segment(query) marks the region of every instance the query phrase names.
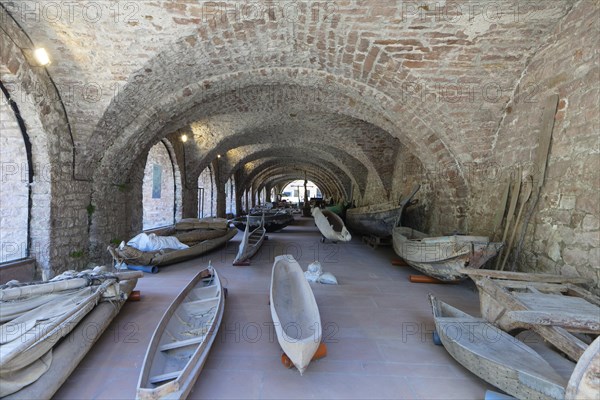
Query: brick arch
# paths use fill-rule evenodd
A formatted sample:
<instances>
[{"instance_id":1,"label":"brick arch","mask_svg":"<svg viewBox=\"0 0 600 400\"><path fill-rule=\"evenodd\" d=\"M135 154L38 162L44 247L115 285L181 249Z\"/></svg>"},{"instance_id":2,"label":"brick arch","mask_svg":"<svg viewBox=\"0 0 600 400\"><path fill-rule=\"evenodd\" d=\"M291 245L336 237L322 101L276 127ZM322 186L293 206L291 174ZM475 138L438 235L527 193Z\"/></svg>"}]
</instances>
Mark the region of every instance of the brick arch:
<instances>
[{"instance_id":1,"label":"brick arch","mask_svg":"<svg viewBox=\"0 0 600 400\"><path fill-rule=\"evenodd\" d=\"M281 184L284 187L291 182L298 180L304 180L305 176L299 172L282 172L271 176L264 184L260 186L258 190L260 192L264 188L277 186ZM316 184L325 196L339 198L344 198L345 194L337 192L335 188L331 188L327 183L317 176L311 176L307 174L306 179Z\"/></svg>"},{"instance_id":2,"label":"brick arch","mask_svg":"<svg viewBox=\"0 0 600 400\"><path fill-rule=\"evenodd\" d=\"M0 101L7 101L22 123L21 128L31 144L31 163L29 167L33 175L30 190L30 197L35 199L31 204L29 223L29 232L28 246L30 256L35 258L38 269L37 274L45 278L49 278L68 267L82 266L82 262L68 257L73 248L68 248L60 238L66 234L59 227L52 227L52 220L63 210L61 202L52 201L52 197L68 192L68 183L71 178L72 158L67 156L73 153L73 144L68 120L59 93L46 69L30 65L21 49L35 48L35 44L16 22L11 15L6 13L0 4L0 19L3 25L0 31L0 81L4 89ZM86 246L85 232L78 232L75 246L83 250ZM75 225L82 221L67 221L70 217L64 217L64 226Z\"/></svg>"},{"instance_id":3,"label":"brick arch","mask_svg":"<svg viewBox=\"0 0 600 400\"><path fill-rule=\"evenodd\" d=\"M298 176L304 177L304 173L313 180L320 183L321 186L337 194L341 197L348 197L348 188L344 187L337 177L321 165L316 163L299 160L292 166L283 165L276 159L266 159L261 161L260 165L254 169L251 173L245 176L247 180L247 187L257 188L266 186L276 175L283 173L289 173L293 172Z\"/></svg>"},{"instance_id":4,"label":"brick arch","mask_svg":"<svg viewBox=\"0 0 600 400\"><path fill-rule=\"evenodd\" d=\"M345 115L374 124L398 139L430 169L440 162L455 162L461 172L460 163L443 140L441 132L452 130L451 126L438 127L444 118L438 118L434 121L426 121L424 116L431 114L431 110L414 110L409 102L399 102L386 94L360 82L338 76L322 71L299 68L266 68L264 69L224 74L193 83L172 93L158 97L163 100L158 104L148 106L149 111L140 114L123 129L122 136L116 137L108 151L109 155L105 160L119 160L109 154L113 152L118 153L121 148L131 148L148 141L152 142L169 133L164 129L167 125L171 131L185 127L194 121L213 115L221 113L228 94L236 110L240 111L261 104L257 99L248 99L252 104L240 104L235 103L248 87L261 87L270 94L285 99L281 93L291 86L314 101L307 103L306 97L299 97L294 106L296 110L314 111L318 110ZM127 171L126 162L117 162L118 170ZM272 104L270 96L267 101Z\"/></svg>"},{"instance_id":5,"label":"brick arch","mask_svg":"<svg viewBox=\"0 0 600 400\"><path fill-rule=\"evenodd\" d=\"M335 152L328 152L327 147L315 148L310 150L310 158L303 149L309 143L303 142L297 142L295 147L281 146L276 146L272 147L268 145L256 146L258 145L251 145L233 149L235 153L232 155L227 154L226 158L230 167L226 173L234 173L248 163L263 158L280 158L282 163L293 163L295 160L311 158L320 163L325 163L341 181L345 181L351 183L357 183L357 178L353 173L353 169L361 165L358 161L351 165L347 165L337 158ZM360 173L356 176L366 176L366 173Z\"/></svg>"},{"instance_id":6,"label":"brick arch","mask_svg":"<svg viewBox=\"0 0 600 400\"><path fill-rule=\"evenodd\" d=\"M297 139L303 130L282 125L280 120L271 126L267 120L264 125L260 125L237 132L232 132L226 137L218 142L206 152L199 151L193 165L189 171L192 180L201 168L219 155L244 146L261 145L271 145L275 143L279 146L286 146L292 148L297 148L302 145L308 154L315 150L315 154L329 153L338 160L337 163L340 167L344 166L351 171L354 178L360 184L365 184L367 174L371 175L377 179L377 171L374 160L372 160L357 147L350 146L351 141L333 140L329 137L324 136L324 132L318 131L310 132L306 131L301 140ZM285 132L289 135L280 135ZM382 182L377 182L380 187ZM227 126L224 130L232 127Z\"/></svg>"}]
</instances>

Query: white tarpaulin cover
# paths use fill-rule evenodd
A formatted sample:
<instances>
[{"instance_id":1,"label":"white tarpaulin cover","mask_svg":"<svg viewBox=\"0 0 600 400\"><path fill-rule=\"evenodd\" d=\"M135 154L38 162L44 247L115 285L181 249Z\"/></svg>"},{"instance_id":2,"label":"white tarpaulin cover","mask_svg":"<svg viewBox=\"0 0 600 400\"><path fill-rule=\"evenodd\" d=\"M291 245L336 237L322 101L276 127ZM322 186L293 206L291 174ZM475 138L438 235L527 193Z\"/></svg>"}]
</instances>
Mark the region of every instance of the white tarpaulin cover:
<instances>
[{"instance_id":1,"label":"white tarpaulin cover","mask_svg":"<svg viewBox=\"0 0 600 400\"><path fill-rule=\"evenodd\" d=\"M141 251L153 251L165 249L172 249L177 250L190 248L189 246L182 243L174 236L157 236L154 234L141 233L130 240L127 245L135 248ZM122 248L124 243L122 243L120 247Z\"/></svg>"}]
</instances>

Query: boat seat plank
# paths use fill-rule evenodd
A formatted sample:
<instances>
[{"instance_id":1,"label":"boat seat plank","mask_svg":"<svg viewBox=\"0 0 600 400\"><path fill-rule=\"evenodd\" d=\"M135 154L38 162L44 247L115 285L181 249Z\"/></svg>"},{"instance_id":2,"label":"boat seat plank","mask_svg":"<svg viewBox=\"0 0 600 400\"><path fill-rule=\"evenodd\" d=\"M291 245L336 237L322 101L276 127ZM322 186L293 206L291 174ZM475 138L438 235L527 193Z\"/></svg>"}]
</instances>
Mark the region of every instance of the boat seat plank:
<instances>
[{"instance_id":1,"label":"boat seat plank","mask_svg":"<svg viewBox=\"0 0 600 400\"><path fill-rule=\"evenodd\" d=\"M202 303L218 302L219 298L217 297L214 298L204 299L188 301L184 303L182 303L183 306L188 307L192 307L195 305L204 304Z\"/></svg>"},{"instance_id":2,"label":"boat seat plank","mask_svg":"<svg viewBox=\"0 0 600 400\"><path fill-rule=\"evenodd\" d=\"M178 378L182 372L181 370L177 371L176 371L163 374L159 375L153 376L149 379L150 383L155 384L162 382L168 381L169 380L173 380Z\"/></svg>"},{"instance_id":3,"label":"boat seat plank","mask_svg":"<svg viewBox=\"0 0 600 400\"><path fill-rule=\"evenodd\" d=\"M165 344L161 346L160 345L159 351L164 352L170 350L177 349L188 346L193 345L200 343L204 341L206 337L207 336L203 335L201 336L200 336L184 340L177 341Z\"/></svg>"},{"instance_id":4,"label":"boat seat plank","mask_svg":"<svg viewBox=\"0 0 600 400\"><path fill-rule=\"evenodd\" d=\"M539 311L570 315L574 314L583 316L587 315L596 320L600 319L600 307L590 303L586 300L578 297L567 296L551 294L535 293L513 293L530 311Z\"/></svg>"},{"instance_id":5,"label":"boat seat plank","mask_svg":"<svg viewBox=\"0 0 600 400\"><path fill-rule=\"evenodd\" d=\"M586 344L563 328L556 326L534 325L529 328L535 331L574 360L578 360L587 348ZM528 311L528 307L523 303L517 295L522 293L512 293L500 286L499 282L497 282L489 278L486 277L476 280L479 289L501 304L509 311Z\"/></svg>"},{"instance_id":6,"label":"boat seat plank","mask_svg":"<svg viewBox=\"0 0 600 400\"><path fill-rule=\"evenodd\" d=\"M508 313L511 319L528 324L546 325L555 326L560 326L568 330L590 333L600 333L600 316L581 315L577 313L568 313L559 314L550 312L536 311L512 311Z\"/></svg>"}]
</instances>

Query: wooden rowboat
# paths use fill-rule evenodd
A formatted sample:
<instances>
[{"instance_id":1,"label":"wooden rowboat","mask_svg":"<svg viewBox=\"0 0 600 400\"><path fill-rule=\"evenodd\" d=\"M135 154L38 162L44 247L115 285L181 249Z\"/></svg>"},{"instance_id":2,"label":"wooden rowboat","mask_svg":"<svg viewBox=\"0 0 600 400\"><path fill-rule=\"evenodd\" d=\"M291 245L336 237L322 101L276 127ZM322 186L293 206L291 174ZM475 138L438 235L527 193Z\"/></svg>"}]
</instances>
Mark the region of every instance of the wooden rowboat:
<instances>
[{"instance_id":1,"label":"wooden rowboat","mask_svg":"<svg viewBox=\"0 0 600 400\"><path fill-rule=\"evenodd\" d=\"M275 258L273 266L270 291L270 309L279 344L283 350L302 375L319 347L322 335L320 313L312 290L299 264L291 255L283 255Z\"/></svg>"},{"instance_id":2,"label":"wooden rowboat","mask_svg":"<svg viewBox=\"0 0 600 400\"><path fill-rule=\"evenodd\" d=\"M371 235L383 238L391 236L393 231L394 227L398 225L403 210L412 199L420 188L420 185L415 185L409 195L405 198L399 204L395 202L391 203L375 204L346 210L346 222L349 228L354 232Z\"/></svg>"},{"instance_id":3,"label":"wooden rowboat","mask_svg":"<svg viewBox=\"0 0 600 400\"><path fill-rule=\"evenodd\" d=\"M222 319L225 301L223 289L217 272L210 266L198 273L176 298L164 314L151 339L143 364L137 388L137 397L142 400L169 399L185 399L192 388L205 362L218 330Z\"/></svg>"},{"instance_id":4,"label":"wooden rowboat","mask_svg":"<svg viewBox=\"0 0 600 400\"><path fill-rule=\"evenodd\" d=\"M531 348L515 338L492 325L484 319L475 318L441 301L430 295L436 329L438 335L445 348L452 357L470 371L484 380L513 396L520 399L553 399L560 400L565 398L565 388L567 383L550 365L547 361Z\"/></svg>"},{"instance_id":5,"label":"wooden rowboat","mask_svg":"<svg viewBox=\"0 0 600 400\"><path fill-rule=\"evenodd\" d=\"M410 228L400 226L393 229L393 244L395 252L411 266L425 274L443 281L465 280L468 276L458 270L463 268L478 269L490 259L495 256L503 244L498 242L490 242L487 237L479 236L465 236L459 235L432 237Z\"/></svg>"},{"instance_id":6,"label":"wooden rowboat","mask_svg":"<svg viewBox=\"0 0 600 400\"><path fill-rule=\"evenodd\" d=\"M262 223L267 232L275 232L281 230L293 222L294 218L292 214L285 211L272 212L264 213L264 221ZM263 218L263 214L249 214L250 229L254 229L261 225L261 222ZM244 231L248 221L248 217L239 217L231 220L234 226L240 230Z\"/></svg>"},{"instance_id":7,"label":"wooden rowboat","mask_svg":"<svg viewBox=\"0 0 600 400\"><path fill-rule=\"evenodd\" d=\"M336 242L338 241L347 242L351 240L351 235L345 226L343 220L336 214L327 210L322 210L318 207L312 208L312 214L316 224L323 237L322 241L326 239Z\"/></svg>"},{"instance_id":8,"label":"wooden rowboat","mask_svg":"<svg viewBox=\"0 0 600 400\"><path fill-rule=\"evenodd\" d=\"M266 230L264 227L264 218L262 223L255 229L250 232L250 225L249 221L247 222L242 240L240 243L238 252L236 257L234 261L233 260L233 265L239 265L253 256L258 251L266 237ZM248 215L248 220L250 218Z\"/></svg>"},{"instance_id":9,"label":"wooden rowboat","mask_svg":"<svg viewBox=\"0 0 600 400\"><path fill-rule=\"evenodd\" d=\"M600 298L592 293L574 284L587 282L585 278L554 275L482 270L474 271L465 271L474 281L479 291L481 313L484 318L506 332L513 333L523 330L532 330L563 352L574 361L578 361L588 348L590 342L585 335L600 336Z\"/></svg>"},{"instance_id":10,"label":"wooden rowboat","mask_svg":"<svg viewBox=\"0 0 600 400\"><path fill-rule=\"evenodd\" d=\"M386 237L391 236L395 225L402 207L396 203L387 203L383 204L373 205L349 209L346 212L346 222L349 228L355 233L370 234L379 237Z\"/></svg>"},{"instance_id":11,"label":"wooden rowboat","mask_svg":"<svg viewBox=\"0 0 600 400\"><path fill-rule=\"evenodd\" d=\"M109 246L108 250L117 264L124 263L131 266L165 266L198 257L223 245L235 236L238 232L236 228L230 228L222 235L212 239L202 241L188 248L179 250L167 249L152 251L141 251L128 245L124 245L117 247L113 245Z\"/></svg>"}]
</instances>

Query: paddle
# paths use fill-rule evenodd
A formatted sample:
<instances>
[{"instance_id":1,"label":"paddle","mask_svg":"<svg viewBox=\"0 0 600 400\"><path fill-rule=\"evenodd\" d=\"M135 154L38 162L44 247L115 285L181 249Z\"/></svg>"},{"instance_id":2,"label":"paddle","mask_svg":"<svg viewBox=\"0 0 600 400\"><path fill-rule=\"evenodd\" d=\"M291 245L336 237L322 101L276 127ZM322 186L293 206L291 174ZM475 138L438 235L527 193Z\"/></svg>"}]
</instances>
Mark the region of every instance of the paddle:
<instances>
[{"instance_id":1,"label":"paddle","mask_svg":"<svg viewBox=\"0 0 600 400\"><path fill-rule=\"evenodd\" d=\"M401 217L404 209L418 191L419 190L421 185L419 184L415 184L410 194L400 202L400 207L399 214L395 222L394 226L398 226L401 221Z\"/></svg>"},{"instance_id":2,"label":"paddle","mask_svg":"<svg viewBox=\"0 0 600 400\"><path fill-rule=\"evenodd\" d=\"M519 209L513 230L500 268L501 271L504 270L507 261L510 254L511 250L516 234L518 230L520 221L525 204L528 202L532 192L533 184L532 177L528 176L526 180L523 183L523 199L520 205Z\"/></svg>"}]
</instances>

